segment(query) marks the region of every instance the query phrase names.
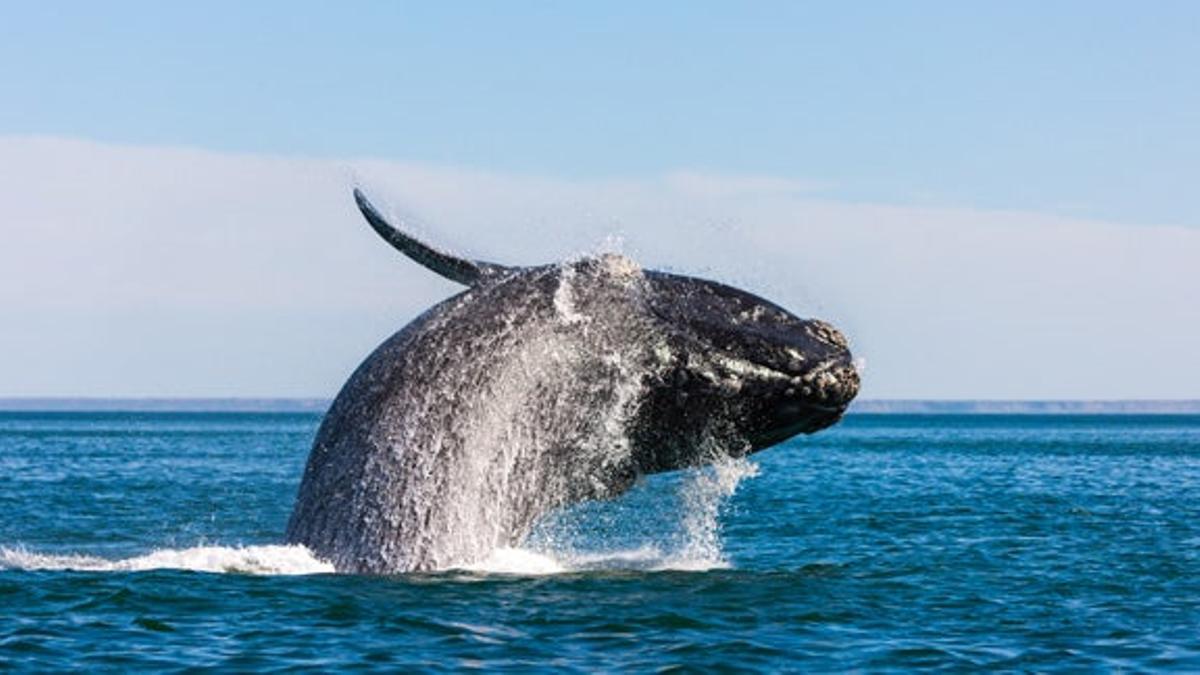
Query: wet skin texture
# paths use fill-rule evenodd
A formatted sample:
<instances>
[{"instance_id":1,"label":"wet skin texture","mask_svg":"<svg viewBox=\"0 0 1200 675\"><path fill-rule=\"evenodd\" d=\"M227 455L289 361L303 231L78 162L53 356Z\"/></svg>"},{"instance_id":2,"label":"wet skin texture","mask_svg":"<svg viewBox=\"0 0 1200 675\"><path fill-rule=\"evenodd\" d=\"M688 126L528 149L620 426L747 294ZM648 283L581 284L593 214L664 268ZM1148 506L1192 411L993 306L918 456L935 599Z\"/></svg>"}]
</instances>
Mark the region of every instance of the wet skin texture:
<instances>
[{"instance_id":1,"label":"wet skin texture","mask_svg":"<svg viewBox=\"0 0 1200 675\"><path fill-rule=\"evenodd\" d=\"M641 475L692 466L759 450L801 433L812 433L838 422L860 383L845 338L825 322L801 318L745 291L703 279L643 270L626 258L611 255L546 266L515 268L457 258L435 250L394 229L356 192L360 209L379 234L411 258L470 288L427 311L379 347L353 374L336 399L317 433L287 535L346 572L387 573L438 568L470 560L492 546L515 544L544 512L578 500L617 497Z\"/></svg>"}]
</instances>

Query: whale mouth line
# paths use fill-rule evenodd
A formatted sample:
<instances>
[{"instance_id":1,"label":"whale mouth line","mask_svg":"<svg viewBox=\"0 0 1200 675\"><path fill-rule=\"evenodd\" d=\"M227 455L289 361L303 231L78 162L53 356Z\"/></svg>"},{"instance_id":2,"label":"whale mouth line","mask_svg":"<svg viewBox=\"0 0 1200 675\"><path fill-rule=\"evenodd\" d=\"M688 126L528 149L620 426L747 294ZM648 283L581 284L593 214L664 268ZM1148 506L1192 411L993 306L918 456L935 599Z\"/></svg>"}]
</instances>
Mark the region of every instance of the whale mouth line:
<instances>
[{"instance_id":1,"label":"whale mouth line","mask_svg":"<svg viewBox=\"0 0 1200 675\"><path fill-rule=\"evenodd\" d=\"M827 405L816 403L806 403L807 407L812 410L820 412L843 414L848 408L848 404L838 405Z\"/></svg>"},{"instance_id":2,"label":"whale mouth line","mask_svg":"<svg viewBox=\"0 0 1200 675\"><path fill-rule=\"evenodd\" d=\"M797 387L812 387L816 390L830 389L832 385L841 385L845 370L857 373L855 366L848 358L841 356L827 359L801 372L791 371L775 366L739 358L726 356L721 359L721 364L738 374L755 373L766 379L785 381ZM824 404L819 398L815 400L805 397L805 404L814 409L831 412L845 409L847 404ZM822 376L827 375L832 381L822 380ZM730 364L736 364L735 368L729 368Z\"/></svg>"},{"instance_id":3,"label":"whale mouth line","mask_svg":"<svg viewBox=\"0 0 1200 675\"><path fill-rule=\"evenodd\" d=\"M805 370L789 369L763 361L753 360L738 356L726 349L719 349L714 351L717 364L736 374L757 374L767 379L789 380L798 384L802 381L818 377L822 374L837 369L850 369L857 373L857 367L847 355L840 355L828 358Z\"/></svg>"}]
</instances>

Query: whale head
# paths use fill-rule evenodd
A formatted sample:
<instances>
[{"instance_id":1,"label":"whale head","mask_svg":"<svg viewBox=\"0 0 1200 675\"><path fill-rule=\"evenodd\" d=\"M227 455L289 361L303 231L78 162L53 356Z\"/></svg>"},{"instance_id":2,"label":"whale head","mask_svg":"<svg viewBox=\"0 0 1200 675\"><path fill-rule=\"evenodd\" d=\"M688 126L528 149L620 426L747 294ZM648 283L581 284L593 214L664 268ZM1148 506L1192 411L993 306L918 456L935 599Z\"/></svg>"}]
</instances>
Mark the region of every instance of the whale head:
<instances>
[{"instance_id":1,"label":"whale head","mask_svg":"<svg viewBox=\"0 0 1200 675\"><path fill-rule=\"evenodd\" d=\"M662 342L653 349L659 365L649 385L636 426L639 465L649 473L707 462L705 439L717 438L726 450L738 454L757 451L801 433L811 433L837 423L858 391L860 380L845 337L827 322L799 317L773 303L742 290L707 280L646 271L646 302Z\"/></svg>"}]
</instances>

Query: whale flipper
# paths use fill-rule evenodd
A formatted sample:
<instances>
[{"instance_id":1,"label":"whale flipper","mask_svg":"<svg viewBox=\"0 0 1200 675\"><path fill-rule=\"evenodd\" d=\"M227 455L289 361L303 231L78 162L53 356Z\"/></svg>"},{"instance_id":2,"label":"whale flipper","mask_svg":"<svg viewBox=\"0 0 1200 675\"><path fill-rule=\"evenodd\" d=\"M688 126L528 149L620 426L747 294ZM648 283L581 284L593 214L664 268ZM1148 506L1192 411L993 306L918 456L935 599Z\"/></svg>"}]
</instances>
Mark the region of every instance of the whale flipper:
<instances>
[{"instance_id":1,"label":"whale flipper","mask_svg":"<svg viewBox=\"0 0 1200 675\"><path fill-rule=\"evenodd\" d=\"M511 268L501 265L458 257L435 249L394 227L384 218L359 189L355 188L353 192L356 203L366 220L377 233L395 248L423 266L448 279L469 286L476 285L481 281L498 275Z\"/></svg>"}]
</instances>

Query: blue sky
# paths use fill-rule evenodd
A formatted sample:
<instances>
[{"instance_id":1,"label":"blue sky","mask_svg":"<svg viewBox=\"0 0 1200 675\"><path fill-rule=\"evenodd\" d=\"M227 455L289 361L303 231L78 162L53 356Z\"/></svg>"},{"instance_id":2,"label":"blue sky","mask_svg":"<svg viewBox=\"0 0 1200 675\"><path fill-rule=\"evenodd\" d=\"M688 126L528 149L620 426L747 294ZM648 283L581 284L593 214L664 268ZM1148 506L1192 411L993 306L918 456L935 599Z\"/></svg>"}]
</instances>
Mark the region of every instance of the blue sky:
<instances>
[{"instance_id":1,"label":"blue sky","mask_svg":"<svg viewBox=\"0 0 1200 675\"><path fill-rule=\"evenodd\" d=\"M555 175L588 176L643 174L682 167L805 177L833 183L843 198L1047 210L1132 222L1200 224L1200 201L1194 197L1200 159L1200 6L1187 2L1144 5L1092 1L984 3L398 3L8 3L0 26L0 131L46 133L128 143L183 144L215 149L336 157L367 155Z\"/></svg>"},{"instance_id":2,"label":"blue sky","mask_svg":"<svg viewBox=\"0 0 1200 675\"><path fill-rule=\"evenodd\" d=\"M645 223L661 215L644 195L678 172L722 182L725 201L710 203L727 246L753 239L739 224L786 223L790 212L819 214L856 228L864 215L935 230L953 246L955 218L981 242L1003 213L1010 223L1042 222L1041 234L1021 234L1030 246L1045 245L1060 218L1078 224L1081 249L1066 248L1061 278L1046 277L1062 298L1040 321L1024 316L1014 295L998 319L968 316L968 296L952 288L963 253L945 247L927 260L919 237L881 238L904 248L888 258L944 271L919 287L950 298L944 306L913 306L954 325L953 340L982 340L977 350L993 353L1005 340L981 329L992 322L1052 332L1062 350L1075 343L1103 362L1126 358L1120 336L1100 335L1105 312L1125 316L1148 310L1170 340L1152 347L1163 354L1200 336L1200 322L1184 295L1161 292L1200 281L1183 259L1157 268L1150 250L1129 259L1105 232L1162 243L1162 250L1190 252L1200 221L1200 6L1193 3L703 3L202 3L10 3L0 11L0 137L17 143L0 162L0 175L63 176L79 166L110 166L109 186L83 199L66 178L51 199L93 209L96 227L79 233L104 248L114 227L138 214L223 208L212 197L239 200L220 176L239 175L245 189L283 200L315 199L310 210L350 220L338 180L312 182L330 195L301 195L281 177L328 171L372 175L400 210L414 209L464 239L502 247L520 237L496 237L489 222L446 201L482 180L494 192L468 207L502 210L513 232L535 225L578 233L559 237L563 250L593 244L601 221L616 223L653 262L739 278L850 322L876 352L874 394L884 396L1199 396L1197 358L1173 352L1149 373L1130 370L1105 388L1082 358L1046 383L1006 381L1012 362L975 373L967 386L951 374L910 377L904 366L920 357L920 335L889 337L881 321L896 305L868 299L863 268L840 285L810 278L800 287L698 250L675 259ZM279 310L279 297L265 295L256 309L214 295L203 300L213 328L193 349L224 349L231 365L218 379L211 367L167 383L150 377L148 363L91 373L79 380L12 362L1 394L326 395L386 327L375 305L339 322L355 339L323 329L338 304L287 309L294 329L313 345L340 344L328 372L289 381L312 352L282 356L278 371L259 373L270 327L250 328L227 343L216 339L237 316ZM1122 279L1153 277L1145 292L1059 326L1073 281L1097 265L1121 265L1110 284L1078 288L1080 307L1097 291L1121 297ZM87 299L86 312L153 325L149 307L195 316L181 294L150 298L114 293ZM38 314L7 349L21 352L78 321L83 310L46 286ZM755 200L744 179L792 182L810 201ZM136 265L91 273L81 265L80 283L137 287ZM386 312L387 327L450 290L433 284ZM186 174L193 156L154 149L200 149L233 162L202 176ZM0 223L29 217L13 180L0 197ZM180 178L157 186L156 197L119 180L168 173ZM83 142L25 154L31 137ZM700 217L682 206L668 213L662 232ZM60 345L81 365L99 354L73 343ZM29 232L28 249L51 257L52 241ZM439 189L442 201L405 186L401 175ZM10 287L38 274L9 266ZM135 337L112 327L110 350ZM1025 260L1015 248L1005 265L1052 264ZM686 202L673 182L663 201ZM605 194L625 200L605 214ZM1088 261L1093 249L1111 257Z\"/></svg>"}]
</instances>

